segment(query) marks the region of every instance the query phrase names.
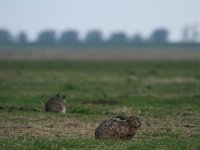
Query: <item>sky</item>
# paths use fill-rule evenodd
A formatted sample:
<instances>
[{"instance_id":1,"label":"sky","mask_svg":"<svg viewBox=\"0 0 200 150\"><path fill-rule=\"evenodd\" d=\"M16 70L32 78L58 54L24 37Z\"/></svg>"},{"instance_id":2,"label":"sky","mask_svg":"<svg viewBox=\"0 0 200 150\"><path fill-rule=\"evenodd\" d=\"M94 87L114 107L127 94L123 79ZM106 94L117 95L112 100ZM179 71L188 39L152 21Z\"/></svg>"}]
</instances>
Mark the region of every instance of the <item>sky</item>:
<instances>
[{"instance_id":1,"label":"sky","mask_svg":"<svg viewBox=\"0 0 200 150\"><path fill-rule=\"evenodd\" d=\"M124 31L130 37L137 33L141 33L144 37L148 37L154 29L164 27L170 30L170 40L177 40L181 39L183 27L187 25L200 25L200 0L0 0L0 29L7 29L14 34L24 31L28 33L30 39L34 40L37 36L38 33L44 30L54 29L59 34L64 31L74 29L80 32L80 37L83 38L89 30L93 30L97 29L102 31L105 38L108 38L111 33Z\"/></svg>"}]
</instances>

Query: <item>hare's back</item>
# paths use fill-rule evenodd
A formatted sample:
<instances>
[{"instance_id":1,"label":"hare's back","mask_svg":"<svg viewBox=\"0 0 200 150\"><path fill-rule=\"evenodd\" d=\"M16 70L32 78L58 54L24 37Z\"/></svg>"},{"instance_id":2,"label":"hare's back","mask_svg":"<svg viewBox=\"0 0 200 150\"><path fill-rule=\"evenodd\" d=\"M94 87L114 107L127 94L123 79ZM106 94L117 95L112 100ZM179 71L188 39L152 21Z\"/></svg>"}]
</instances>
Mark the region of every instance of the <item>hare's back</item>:
<instances>
[{"instance_id":1,"label":"hare's back","mask_svg":"<svg viewBox=\"0 0 200 150\"><path fill-rule=\"evenodd\" d=\"M116 131L117 133L118 127L118 123L112 120L108 120L110 121L106 121L102 123L96 128L95 133L95 138L105 138L103 139L108 138L114 138Z\"/></svg>"},{"instance_id":2,"label":"hare's back","mask_svg":"<svg viewBox=\"0 0 200 150\"><path fill-rule=\"evenodd\" d=\"M62 104L60 100L55 98L53 98L49 100L46 105L46 111L60 111L62 108L61 104L62 106Z\"/></svg>"}]
</instances>

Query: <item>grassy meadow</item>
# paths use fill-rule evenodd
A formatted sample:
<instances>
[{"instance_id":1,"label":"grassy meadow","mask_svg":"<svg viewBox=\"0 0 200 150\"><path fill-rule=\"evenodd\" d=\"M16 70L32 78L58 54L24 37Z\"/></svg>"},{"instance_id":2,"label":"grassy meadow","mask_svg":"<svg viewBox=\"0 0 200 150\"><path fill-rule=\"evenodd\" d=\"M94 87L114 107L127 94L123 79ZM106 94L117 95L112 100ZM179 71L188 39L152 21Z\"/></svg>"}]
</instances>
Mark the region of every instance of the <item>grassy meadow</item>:
<instances>
[{"instance_id":1,"label":"grassy meadow","mask_svg":"<svg viewBox=\"0 0 200 150\"><path fill-rule=\"evenodd\" d=\"M191 150L196 150L200 149L200 61L107 61L103 62L93 61L0 61L0 150L15 149L57 149L61 150L76 149L83 149L102 150L113 149L120 150L124 149L149 150L182 150L186 149ZM138 132L135 142L123 140L98 140L94 139L94 131L98 124L107 119L117 116L118 115L136 115L140 116L142 123L142 128ZM66 95L69 108L66 114L52 113L48 113L44 112L44 102L59 92Z\"/></svg>"}]
</instances>

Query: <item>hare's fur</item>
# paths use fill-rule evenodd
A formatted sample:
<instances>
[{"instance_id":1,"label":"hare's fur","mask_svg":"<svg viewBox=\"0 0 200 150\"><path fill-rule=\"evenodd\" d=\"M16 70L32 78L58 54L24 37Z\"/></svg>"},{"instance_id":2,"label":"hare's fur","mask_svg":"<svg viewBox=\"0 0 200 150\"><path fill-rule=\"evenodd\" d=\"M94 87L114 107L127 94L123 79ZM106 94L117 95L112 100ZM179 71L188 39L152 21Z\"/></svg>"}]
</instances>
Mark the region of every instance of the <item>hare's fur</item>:
<instances>
[{"instance_id":1,"label":"hare's fur","mask_svg":"<svg viewBox=\"0 0 200 150\"><path fill-rule=\"evenodd\" d=\"M140 126L141 128L141 123L139 120L139 118L134 116L128 117L127 117L118 116L113 119L106 121L105 121L98 126L95 131L95 138L100 139L123 139L134 140L136 133L137 130Z\"/></svg>"},{"instance_id":2,"label":"hare's fur","mask_svg":"<svg viewBox=\"0 0 200 150\"><path fill-rule=\"evenodd\" d=\"M58 94L57 95L49 99L45 105L45 111L48 112L60 112L65 113L68 107L65 101L65 96L60 96L62 95Z\"/></svg>"}]
</instances>

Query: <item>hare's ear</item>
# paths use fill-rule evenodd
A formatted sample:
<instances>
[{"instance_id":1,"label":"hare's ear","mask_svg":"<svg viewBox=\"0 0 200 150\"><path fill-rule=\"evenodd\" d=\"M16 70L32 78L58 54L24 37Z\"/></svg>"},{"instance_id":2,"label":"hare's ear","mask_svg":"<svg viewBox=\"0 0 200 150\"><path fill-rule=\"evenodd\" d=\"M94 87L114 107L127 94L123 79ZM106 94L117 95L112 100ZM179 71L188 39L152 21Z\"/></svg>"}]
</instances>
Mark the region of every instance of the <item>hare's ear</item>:
<instances>
[{"instance_id":1,"label":"hare's ear","mask_svg":"<svg viewBox=\"0 0 200 150\"><path fill-rule=\"evenodd\" d=\"M139 117L137 116L131 116L132 120L139 120Z\"/></svg>"},{"instance_id":2,"label":"hare's ear","mask_svg":"<svg viewBox=\"0 0 200 150\"><path fill-rule=\"evenodd\" d=\"M60 95L60 93L58 93L57 92L56 97L59 97Z\"/></svg>"},{"instance_id":3,"label":"hare's ear","mask_svg":"<svg viewBox=\"0 0 200 150\"><path fill-rule=\"evenodd\" d=\"M128 117L126 120L130 123L131 122L135 119L131 117Z\"/></svg>"},{"instance_id":4,"label":"hare's ear","mask_svg":"<svg viewBox=\"0 0 200 150\"><path fill-rule=\"evenodd\" d=\"M63 96L63 99L67 98L65 97L67 96Z\"/></svg>"},{"instance_id":5,"label":"hare's ear","mask_svg":"<svg viewBox=\"0 0 200 150\"><path fill-rule=\"evenodd\" d=\"M114 118L118 118L122 119L124 117L122 116L117 116Z\"/></svg>"},{"instance_id":6,"label":"hare's ear","mask_svg":"<svg viewBox=\"0 0 200 150\"><path fill-rule=\"evenodd\" d=\"M116 116L115 119L119 121L124 121L125 119L125 117L121 116Z\"/></svg>"}]
</instances>

